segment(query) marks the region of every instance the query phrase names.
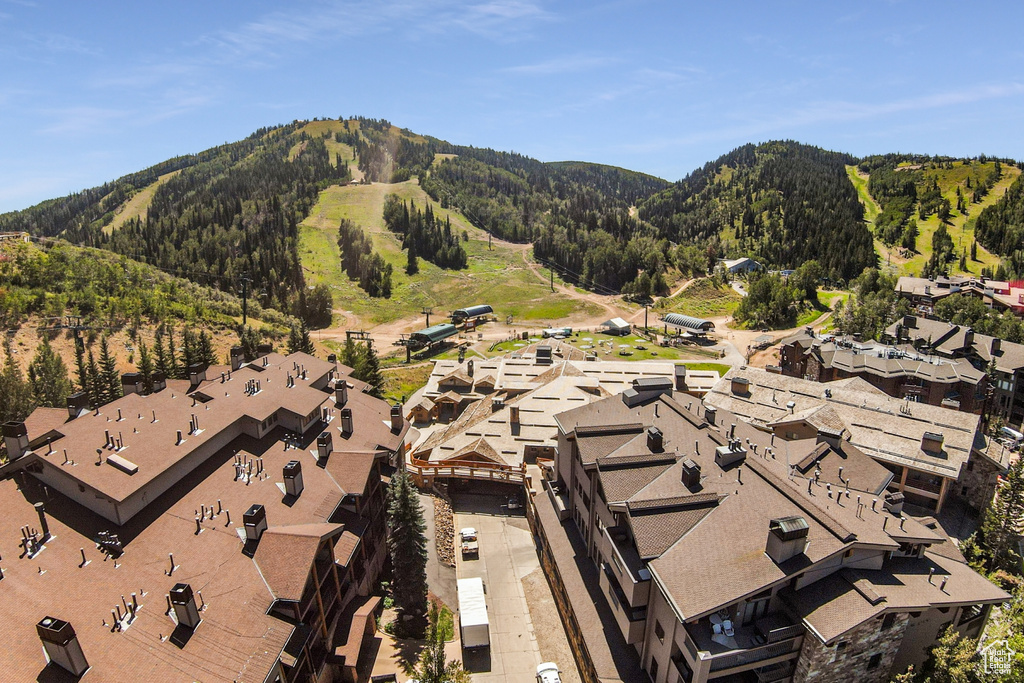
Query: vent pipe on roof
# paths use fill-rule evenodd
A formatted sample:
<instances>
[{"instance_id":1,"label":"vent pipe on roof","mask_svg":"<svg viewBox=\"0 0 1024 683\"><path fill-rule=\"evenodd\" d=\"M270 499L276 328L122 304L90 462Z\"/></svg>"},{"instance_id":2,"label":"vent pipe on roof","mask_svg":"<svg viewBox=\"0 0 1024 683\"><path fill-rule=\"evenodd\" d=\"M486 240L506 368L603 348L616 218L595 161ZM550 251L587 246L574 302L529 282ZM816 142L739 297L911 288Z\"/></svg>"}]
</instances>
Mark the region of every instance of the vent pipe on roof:
<instances>
[{"instance_id":1,"label":"vent pipe on roof","mask_svg":"<svg viewBox=\"0 0 1024 683\"><path fill-rule=\"evenodd\" d=\"M184 441L181 430L177 430L176 433L176 441L175 446L179 445Z\"/></svg>"},{"instance_id":2,"label":"vent pipe on roof","mask_svg":"<svg viewBox=\"0 0 1024 683\"><path fill-rule=\"evenodd\" d=\"M90 667L85 657L75 631L70 623L48 616L37 624L37 633L42 643L47 659L77 677L82 676Z\"/></svg>"}]
</instances>

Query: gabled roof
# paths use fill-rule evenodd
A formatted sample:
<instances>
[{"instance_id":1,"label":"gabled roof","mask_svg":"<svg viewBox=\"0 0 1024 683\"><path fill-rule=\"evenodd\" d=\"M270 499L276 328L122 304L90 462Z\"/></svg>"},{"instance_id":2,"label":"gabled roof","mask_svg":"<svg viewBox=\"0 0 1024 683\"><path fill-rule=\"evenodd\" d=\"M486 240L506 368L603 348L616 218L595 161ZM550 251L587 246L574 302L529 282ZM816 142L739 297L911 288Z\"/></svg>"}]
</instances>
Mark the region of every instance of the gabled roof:
<instances>
[{"instance_id":1,"label":"gabled roof","mask_svg":"<svg viewBox=\"0 0 1024 683\"><path fill-rule=\"evenodd\" d=\"M444 460L459 460L466 459L466 456L474 454L498 464L513 464L506 461L490 443L482 437L464 446L453 454Z\"/></svg>"},{"instance_id":2,"label":"gabled roof","mask_svg":"<svg viewBox=\"0 0 1024 683\"><path fill-rule=\"evenodd\" d=\"M253 559L256 563L274 598L280 600L299 601L301 597L309 575L309 571L321 542L343 532L345 526L333 524L303 524L283 527L272 527L264 531Z\"/></svg>"}]
</instances>

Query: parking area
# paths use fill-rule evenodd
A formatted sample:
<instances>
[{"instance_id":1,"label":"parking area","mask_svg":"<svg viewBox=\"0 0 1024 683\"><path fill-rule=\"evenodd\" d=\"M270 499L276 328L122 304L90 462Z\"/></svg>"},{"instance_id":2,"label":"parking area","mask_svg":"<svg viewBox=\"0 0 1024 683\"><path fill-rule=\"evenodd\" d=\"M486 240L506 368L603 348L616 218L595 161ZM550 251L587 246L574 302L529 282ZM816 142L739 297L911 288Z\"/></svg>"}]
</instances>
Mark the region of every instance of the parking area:
<instances>
[{"instance_id":1,"label":"parking area","mask_svg":"<svg viewBox=\"0 0 1024 683\"><path fill-rule=\"evenodd\" d=\"M457 553L457 578L480 577L484 582L490 627L490 651L463 651L464 664L472 673L472 680L478 683L491 682L523 683L534 679L537 665L542 662L523 582L524 578L539 570L539 563L529 526L521 510L509 510L504 497L461 493L452 496L456 530L466 527L477 528L479 543L479 559L464 559Z\"/></svg>"}]
</instances>

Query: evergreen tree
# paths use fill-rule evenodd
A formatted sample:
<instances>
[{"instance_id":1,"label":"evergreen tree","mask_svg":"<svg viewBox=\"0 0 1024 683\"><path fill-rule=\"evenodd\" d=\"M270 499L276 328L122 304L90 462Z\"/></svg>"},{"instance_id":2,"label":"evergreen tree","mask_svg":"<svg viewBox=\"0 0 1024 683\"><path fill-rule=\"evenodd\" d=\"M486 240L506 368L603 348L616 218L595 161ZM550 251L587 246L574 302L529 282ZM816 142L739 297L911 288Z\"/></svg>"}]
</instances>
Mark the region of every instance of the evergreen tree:
<instances>
[{"instance_id":1,"label":"evergreen tree","mask_svg":"<svg viewBox=\"0 0 1024 683\"><path fill-rule=\"evenodd\" d=\"M426 525L417 492L408 473L401 469L392 476L388 491L387 527L387 544L392 564L394 582L392 587L394 602L400 616L399 626L403 633L414 634L422 631L422 620L427 610L427 585L426 572L427 552Z\"/></svg>"},{"instance_id":2,"label":"evergreen tree","mask_svg":"<svg viewBox=\"0 0 1024 683\"><path fill-rule=\"evenodd\" d=\"M982 672L978 664L977 644L974 639L964 637L952 627L948 627L936 643L929 650L929 654L917 679L929 683L979 683L996 680L994 676Z\"/></svg>"},{"instance_id":3,"label":"evergreen tree","mask_svg":"<svg viewBox=\"0 0 1024 683\"><path fill-rule=\"evenodd\" d=\"M432 599L430 603L425 647L421 652L418 666L415 671L416 679L421 683L469 683L470 679L469 674L458 660L448 661L445 655L445 635L440 625L440 610L438 601Z\"/></svg>"},{"instance_id":4,"label":"evergreen tree","mask_svg":"<svg viewBox=\"0 0 1024 683\"><path fill-rule=\"evenodd\" d=\"M152 392L153 386L153 374L155 370L153 359L150 353L149 349L144 340L139 339L139 352L140 356L138 365L138 369L142 377L144 393L148 393Z\"/></svg>"},{"instance_id":5,"label":"evergreen tree","mask_svg":"<svg viewBox=\"0 0 1024 683\"><path fill-rule=\"evenodd\" d=\"M985 515L981 528L981 541L989 556L989 571L1004 570L1014 572L1018 570L1020 565L1020 556L1016 550L1017 529L1024 517L1024 459L1017 459L1010 467Z\"/></svg>"},{"instance_id":6,"label":"evergreen tree","mask_svg":"<svg viewBox=\"0 0 1024 683\"><path fill-rule=\"evenodd\" d=\"M182 374L180 366L178 362L178 357L174 335L174 327L167 328L167 342L168 340L167 355L168 370L167 379L176 379L181 378Z\"/></svg>"},{"instance_id":7,"label":"evergreen tree","mask_svg":"<svg viewBox=\"0 0 1024 683\"><path fill-rule=\"evenodd\" d=\"M290 331L288 345L288 354L302 352L312 355L316 352L310 337L309 331L304 321L300 320L298 327L293 325Z\"/></svg>"},{"instance_id":8,"label":"evergreen tree","mask_svg":"<svg viewBox=\"0 0 1024 683\"><path fill-rule=\"evenodd\" d=\"M196 333L186 326L183 332L182 338L181 359L180 367L182 372L182 377L187 379L190 367L198 362L198 341Z\"/></svg>"},{"instance_id":9,"label":"evergreen tree","mask_svg":"<svg viewBox=\"0 0 1024 683\"><path fill-rule=\"evenodd\" d=\"M256 359L258 351L258 347L260 343L260 335L250 326L246 326L240 330L239 335L240 345L242 349L243 356L248 363Z\"/></svg>"},{"instance_id":10,"label":"evergreen tree","mask_svg":"<svg viewBox=\"0 0 1024 683\"><path fill-rule=\"evenodd\" d=\"M205 330L201 330L198 337L196 351L197 362L201 363L208 367L217 363L216 355L213 349L212 339L209 333Z\"/></svg>"},{"instance_id":11,"label":"evergreen tree","mask_svg":"<svg viewBox=\"0 0 1024 683\"><path fill-rule=\"evenodd\" d=\"M36 405L48 407L61 408L66 407L66 400L71 391L71 384L68 377L67 367L61 358L53 349L45 335L37 347L34 357L28 369L28 377Z\"/></svg>"},{"instance_id":12,"label":"evergreen tree","mask_svg":"<svg viewBox=\"0 0 1024 683\"><path fill-rule=\"evenodd\" d=\"M173 378L173 363L169 352L166 346L165 334L162 326L157 329L154 342L155 366L156 371L163 373L165 379Z\"/></svg>"},{"instance_id":13,"label":"evergreen tree","mask_svg":"<svg viewBox=\"0 0 1024 683\"><path fill-rule=\"evenodd\" d=\"M15 361L9 346L6 346L6 358L3 369L0 373L0 421L22 421L29 415L34 408L31 384L25 381L21 369Z\"/></svg>"},{"instance_id":14,"label":"evergreen tree","mask_svg":"<svg viewBox=\"0 0 1024 683\"><path fill-rule=\"evenodd\" d=\"M407 256L406 275L413 275L418 273L418 260L415 251L415 245L410 245L407 252Z\"/></svg>"},{"instance_id":15,"label":"evergreen tree","mask_svg":"<svg viewBox=\"0 0 1024 683\"><path fill-rule=\"evenodd\" d=\"M76 372L79 390L81 392L89 393L88 380L88 372L85 357L85 352L84 345L81 340L76 338L75 342L76 360Z\"/></svg>"},{"instance_id":16,"label":"evergreen tree","mask_svg":"<svg viewBox=\"0 0 1024 683\"><path fill-rule=\"evenodd\" d=\"M116 360L110 352L107 337L101 336L99 369L100 373L98 378L99 392L102 398L102 405L122 397L122 388L120 376L116 364Z\"/></svg>"},{"instance_id":17,"label":"evergreen tree","mask_svg":"<svg viewBox=\"0 0 1024 683\"><path fill-rule=\"evenodd\" d=\"M99 366L96 362L92 349L90 348L87 355L86 372L86 386L85 390L89 398L90 406L94 408L98 407L103 404L102 397L102 390L100 382L100 370Z\"/></svg>"},{"instance_id":18,"label":"evergreen tree","mask_svg":"<svg viewBox=\"0 0 1024 683\"><path fill-rule=\"evenodd\" d=\"M368 341L364 346L363 357L362 375L358 378L368 383L370 386L368 393L378 398L382 398L386 382L376 351L371 342Z\"/></svg>"}]
</instances>

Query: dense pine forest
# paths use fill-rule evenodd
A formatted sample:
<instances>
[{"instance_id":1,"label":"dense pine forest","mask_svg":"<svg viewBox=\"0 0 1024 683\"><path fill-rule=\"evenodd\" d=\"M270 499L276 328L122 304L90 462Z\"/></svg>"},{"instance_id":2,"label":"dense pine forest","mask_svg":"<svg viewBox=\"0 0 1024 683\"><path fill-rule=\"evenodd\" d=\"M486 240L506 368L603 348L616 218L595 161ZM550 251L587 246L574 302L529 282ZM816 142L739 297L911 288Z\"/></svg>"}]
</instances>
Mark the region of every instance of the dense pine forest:
<instances>
[{"instance_id":1,"label":"dense pine forest","mask_svg":"<svg viewBox=\"0 0 1024 683\"><path fill-rule=\"evenodd\" d=\"M744 145L701 168L669 188L641 202L638 216L659 228L659 235L676 242L728 240L724 250L730 256L751 255L774 268L793 268L810 259L818 259L827 277L850 280L875 262L872 239L863 222L863 208L845 172L845 165L855 161L852 157L789 141Z\"/></svg>"}]
</instances>

